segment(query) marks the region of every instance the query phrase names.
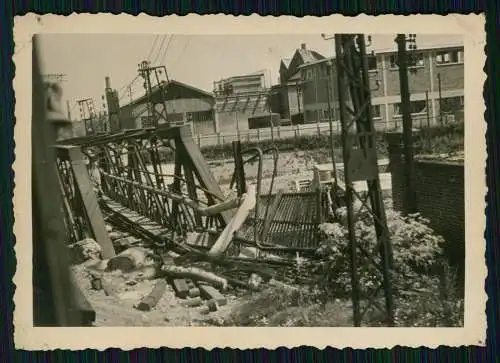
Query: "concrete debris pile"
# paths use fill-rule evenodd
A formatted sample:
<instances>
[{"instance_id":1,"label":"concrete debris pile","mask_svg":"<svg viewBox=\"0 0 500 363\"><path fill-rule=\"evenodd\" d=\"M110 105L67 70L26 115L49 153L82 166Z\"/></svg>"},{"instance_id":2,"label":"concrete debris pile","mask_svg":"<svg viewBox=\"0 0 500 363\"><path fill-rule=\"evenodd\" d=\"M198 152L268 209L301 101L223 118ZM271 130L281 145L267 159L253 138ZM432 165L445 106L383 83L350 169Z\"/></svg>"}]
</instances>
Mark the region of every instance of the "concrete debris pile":
<instances>
[{"instance_id":1,"label":"concrete debris pile","mask_svg":"<svg viewBox=\"0 0 500 363\"><path fill-rule=\"evenodd\" d=\"M241 247L238 254L213 257L199 249L190 249L186 242L191 242L196 235L184 240L184 247L188 248L188 252L179 253L169 249L160 249L153 245L146 239L142 240L116 230L108 226L108 232L118 255L108 260L101 259L99 246L94 240L89 238L69 246L74 256L74 264L83 267L80 277L82 289L87 291L91 305L93 298L101 298L108 297L122 307L132 302L130 313L136 311L149 314L154 311L168 314L174 308L193 312L200 316L210 316L224 307L224 312L229 311L236 304L237 295L259 290L267 286L292 286L285 282L279 282L269 262L274 261L279 269L289 276L298 275L280 257L267 254L264 259L259 259L255 248Z\"/></svg>"}]
</instances>

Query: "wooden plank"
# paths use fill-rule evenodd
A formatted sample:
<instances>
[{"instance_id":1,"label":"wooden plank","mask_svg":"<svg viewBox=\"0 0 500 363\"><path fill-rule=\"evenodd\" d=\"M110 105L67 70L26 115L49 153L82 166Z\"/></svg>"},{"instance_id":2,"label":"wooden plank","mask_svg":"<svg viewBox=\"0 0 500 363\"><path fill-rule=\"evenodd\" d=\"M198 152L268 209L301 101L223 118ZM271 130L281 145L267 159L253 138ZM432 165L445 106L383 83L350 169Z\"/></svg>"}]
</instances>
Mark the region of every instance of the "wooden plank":
<instances>
[{"instance_id":1,"label":"wooden plank","mask_svg":"<svg viewBox=\"0 0 500 363\"><path fill-rule=\"evenodd\" d=\"M227 299L220 292L210 285L201 284L197 287L199 287L201 296L205 299L214 301L220 306L226 305L227 303Z\"/></svg>"},{"instance_id":2,"label":"wooden plank","mask_svg":"<svg viewBox=\"0 0 500 363\"><path fill-rule=\"evenodd\" d=\"M164 294L166 289L167 283L165 279L160 279L155 285L151 293L147 296L138 304L137 309L143 311L148 311L155 307L161 298Z\"/></svg>"},{"instance_id":3,"label":"wooden plank","mask_svg":"<svg viewBox=\"0 0 500 363\"><path fill-rule=\"evenodd\" d=\"M254 209L256 201L256 193L255 186L249 186L247 193L243 201L233 218L229 222L226 226L221 234L215 243L211 248L208 254L213 257L218 256L227 250L233 239L235 233L242 227L250 212L250 211Z\"/></svg>"}]
</instances>

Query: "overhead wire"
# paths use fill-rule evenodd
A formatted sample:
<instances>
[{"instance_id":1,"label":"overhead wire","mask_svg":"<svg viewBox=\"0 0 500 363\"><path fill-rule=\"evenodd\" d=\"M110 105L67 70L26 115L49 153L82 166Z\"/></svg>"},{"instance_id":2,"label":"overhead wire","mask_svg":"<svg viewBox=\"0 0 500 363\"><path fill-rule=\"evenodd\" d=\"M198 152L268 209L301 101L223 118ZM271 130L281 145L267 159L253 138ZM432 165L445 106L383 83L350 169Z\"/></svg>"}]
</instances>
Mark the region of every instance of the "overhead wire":
<instances>
[{"instance_id":1,"label":"overhead wire","mask_svg":"<svg viewBox=\"0 0 500 363\"><path fill-rule=\"evenodd\" d=\"M174 62L175 66L179 61L189 45L189 44L191 40L189 37L185 44L183 48L176 59L175 64Z\"/></svg>"},{"instance_id":2,"label":"overhead wire","mask_svg":"<svg viewBox=\"0 0 500 363\"><path fill-rule=\"evenodd\" d=\"M170 35L170 36L165 49L163 53L162 59L160 64L164 64L166 59L166 56L172 40L174 36L175 35Z\"/></svg>"},{"instance_id":3,"label":"overhead wire","mask_svg":"<svg viewBox=\"0 0 500 363\"><path fill-rule=\"evenodd\" d=\"M153 58L155 59L150 61L152 62L150 63L155 64L159 57L162 52L165 41L168 35L164 35L162 38L162 41L159 48L158 49L157 54L156 52L156 57Z\"/></svg>"},{"instance_id":4,"label":"overhead wire","mask_svg":"<svg viewBox=\"0 0 500 363\"><path fill-rule=\"evenodd\" d=\"M129 83L125 85L119 90L118 94L120 95L119 97L119 101L120 101L125 97L126 93L127 92L124 93L125 90L130 88L135 81L139 78L139 75L136 75ZM156 35L153 41L153 43L146 59L149 60L153 54L157 43L158 41L159 35Z\"/></svg>"}]
</instances>

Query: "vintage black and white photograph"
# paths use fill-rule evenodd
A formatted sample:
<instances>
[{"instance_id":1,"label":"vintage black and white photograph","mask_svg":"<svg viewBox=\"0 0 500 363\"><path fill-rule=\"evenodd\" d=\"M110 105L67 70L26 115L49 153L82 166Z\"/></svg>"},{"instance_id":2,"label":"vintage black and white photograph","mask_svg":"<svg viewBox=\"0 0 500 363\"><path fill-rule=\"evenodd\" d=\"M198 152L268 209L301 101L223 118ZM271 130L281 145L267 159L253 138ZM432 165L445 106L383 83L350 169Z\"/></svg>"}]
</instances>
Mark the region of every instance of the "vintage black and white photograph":
<instances>
[{"instance_id":1,"label":"vintage black and white photograph","mask_svg":"<svg viewBox=\"0 0 500 363\"><path fill-rule=\"evenodd\" d=\"M467 189L466 155L471 144L465 145L468 123L481 121L466 119L466 71L468 67L463 34L407 32L386 30L330 32L257 34L115 33L48 33L35 35L30 42L32 53L31 187L33 267L33 327L350 327L463 328L466 302Z\"/></svg>"}]
</instances>

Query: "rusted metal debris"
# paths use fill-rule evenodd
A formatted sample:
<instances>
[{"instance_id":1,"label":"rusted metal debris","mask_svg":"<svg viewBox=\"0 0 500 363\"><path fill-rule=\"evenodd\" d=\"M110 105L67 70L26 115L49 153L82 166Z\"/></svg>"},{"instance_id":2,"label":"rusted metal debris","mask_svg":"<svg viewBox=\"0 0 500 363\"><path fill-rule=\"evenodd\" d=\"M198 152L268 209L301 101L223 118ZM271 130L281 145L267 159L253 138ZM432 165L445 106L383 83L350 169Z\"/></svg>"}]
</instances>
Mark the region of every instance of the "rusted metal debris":
<instances>
[{"instance_id":1,"label":"rusted metal debris","mask_svg":"<svg viewBox=\"0 0 500 363\"><path fill-rule=\"evenodd\" d=\"M127 273L140 272L138 279L161 280L136 307L145 311L153 309L164 292L163 285L169 284L180 300L186 300L188 306L196 307L205 301L203 308L209 313L228 303L224 293L228 288L257 289L270 285L290 286L296 283L314 283L314 260L298 268L295 254L314 255L319 243L319 226L328 216L329 204L328 189L319 185L304 193L272 192L278 156L277 148L242 150L238 141L233 144L236 168L231 185L236 184L236 197L226 199L185 126L176 128L134 131L67 140L57 146L59 158L57 163L66 209L66 222L72 232L70 236L73 243L85 238L94 238L100 247L102 258L109 259L100 265L102 275L117 269ZM271 152L275 161L270 191L266 194L262 194L263 156ZM258 166L257 178L253 184L247 182L244 167L256 162ZM82 200L82 190L91 191L92 200ZM110 290L105 279L101 279L103 291ZM165 170L169 159L172 170Z\"/></svg>"}]
</instances>

